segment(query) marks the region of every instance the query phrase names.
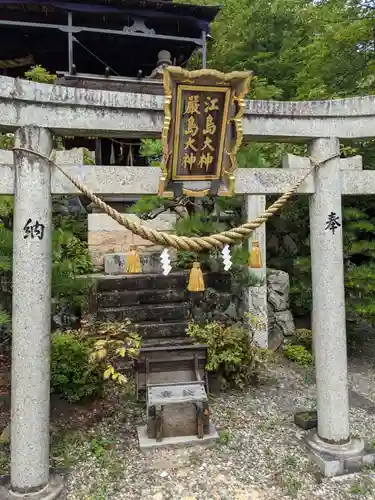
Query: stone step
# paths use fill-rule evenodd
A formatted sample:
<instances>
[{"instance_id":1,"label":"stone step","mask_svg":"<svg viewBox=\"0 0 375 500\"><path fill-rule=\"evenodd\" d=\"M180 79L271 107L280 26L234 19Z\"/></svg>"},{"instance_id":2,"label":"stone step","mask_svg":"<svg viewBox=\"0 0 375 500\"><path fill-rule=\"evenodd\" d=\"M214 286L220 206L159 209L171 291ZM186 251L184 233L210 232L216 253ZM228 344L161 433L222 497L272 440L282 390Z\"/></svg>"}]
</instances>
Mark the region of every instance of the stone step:
<instances>
[{"instance_id":1,"label":"stone step","mask_svg":"<svg viewBox=\"0 0 375 500\"><path fill-rule=\"evenodd\" d=\"M130 291L131 290L114 291L102 292L98 294L98 308L106 308L127 306L145 304L160 304L184 302L188 299L188 292L184 289L167 288L169 289L134 290Z\"/></svg>"},{"instance_id":2,"label":"stone step","mask_svg":"<svg viewBox=\"0 0 375 500\"><path fill-rule=\"evenodd\" d=\"M146 321L161 322L187 319L190 312L190 302L182 302L180 303L144 305L139 305L127 307L102 307L98 308L98 320L107 322L122 321L129 318L133 323L142 323Z\"/></svg>"},{"instance_id":3,"label":"stone step","mask_svg":"<svg viewBox=\"0 0 375 500\"><path fill-rule=\"evenodd\" d=\"M125 274L121 276L117 275L92 275L91 277L97 280L98 292L103 292L127 290L129 291L140 290L155 290L176 289L187 290L189 271L187 271L169 273L168 277L161 274ZM219 291L227 291L230 286L230 273L217 272L215 273L204 274L206 288L211 287Z\"/></svg>"},{"instance_id":4,"label":"stone step","mask_svg":"<svg viewBox=\"0 0 375 500\"><path fill-rule=\"evenodd\" d=\"M188 281L188 272L182 272L180 273L172 273L167 276L160 274L131 274L120 276L104 275L94 276L98 281L98 292L102 292L126 290L130 291L139 290L151 290L180 289L186 289Z\"/></svg>"},{"instance_id":5,"label":"stone step","mask_svg":"<svg viewBox=\"0 0 375 500\"><path fill-rule=\"evenodd\" d=\"M188 323L183 321L169 321L161 323L159 322L145 322L136 325L137 331L142 338L146 340L147 339L148 344L157 345L161 345L167 343L169 345L172 343L190 343L190 338L185 336Z\"/></svg>"}]
</instances>

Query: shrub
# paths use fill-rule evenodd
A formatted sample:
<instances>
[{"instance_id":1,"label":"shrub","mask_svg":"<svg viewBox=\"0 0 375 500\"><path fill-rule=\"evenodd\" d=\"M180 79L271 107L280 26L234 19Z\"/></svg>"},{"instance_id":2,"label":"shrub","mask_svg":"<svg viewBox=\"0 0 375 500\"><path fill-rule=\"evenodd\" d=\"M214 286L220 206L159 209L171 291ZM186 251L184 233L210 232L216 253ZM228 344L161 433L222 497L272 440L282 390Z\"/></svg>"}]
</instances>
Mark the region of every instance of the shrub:
<instances>
[{"instance_id":1,"label":"shrub","mask_svg":"<svg viewBox=\"0 0 375 500\"><path fill-rule=\"evenodd\" d=\"M69 304L75 306L81 306L88 291L91 285L91 280L82 278L82 275L87 275L93 272L93 267L87 245L78 238L71 232L59 229L54 231L53 236L52 282L52 295L55 301L61 304Z\"/></svg>"},{"instance_id":2,"label":"shrub","mask_svg":"<svg viewBox=\"0 0 375 500\"><path fill-rule=\"evenodd\" d=\"M283 352L285 357L297 363L297 364L305 366L313 364L313 357L311 353L307 351L305 347L301 345L297 345L289 344L284 347Z\"/></svg>"},{"instance_id":3,"label":"shrub","mask_svg":"<svg viewBox=\"0 0 375 500\"><path fill-rule=\"evenodd\" d=\"M225 325L215 321L200 325L191 321L188 327L187 334L198 342L208 345L208 358L206 368L208 372L216 372L225 382L229 386L242 388L247 384L258 379L260 374L265 368L271 354L267 349L263 349L256 346L249 335L249 328L241 324L231 325Z\"/></svg>"},{"instance_id":4,"label":"shrub","mask_svg":"<svg viewBox=\"0 0 375 500\"><path fill-rule=\"evenodd\" d=\"M298 344L304 346L307 350L311 352L312 350L312 331L308 329L297 329L295 332L295 337Z\"/></svg>"},{"instance_id":5,"label":"shrub","mask_svg":"<svg viewBox=\"0 0 375 500\"><path fill-rule=\"evenodd\" d=\"M41 83L45 83L52 84L54 83L56 79L56 75L50 73L44 68L40 65L36 65L32 67L27 71L25 73L25 78L29 80Z\"/></svg>"},{"instance_id":6,"label":"shrub","mask_svg":"<svg viewBox=\"0 0 375 500\"><path fill-rule=\"evenodd\" d=\"M121 322L107 323L96 323L94 327L96 340L90 354L90 362L100 366L104 371L103 375L104 379L110 379L124 385L127 381L126 376L118 371L119 360L124 359L133 360L138 357L139 352L141 345L141 339L138 334L132 332L130 319Z\"/></svg>"},{"instance_id":7,"label":"shrub","mask_svg":"<svg viewBox=\"0 0 375 500\"><path fill-rule=\"evenodd\" d=\"M101 396L103 386L103 378L99 366L89 363L89 356L92 345L92 341L81 337L77 331L68 331L63 333L58 331L52 335L51 370L51 391L61 396L71 402L75 402L87 397Z\"/></svg>"}]
</instances>

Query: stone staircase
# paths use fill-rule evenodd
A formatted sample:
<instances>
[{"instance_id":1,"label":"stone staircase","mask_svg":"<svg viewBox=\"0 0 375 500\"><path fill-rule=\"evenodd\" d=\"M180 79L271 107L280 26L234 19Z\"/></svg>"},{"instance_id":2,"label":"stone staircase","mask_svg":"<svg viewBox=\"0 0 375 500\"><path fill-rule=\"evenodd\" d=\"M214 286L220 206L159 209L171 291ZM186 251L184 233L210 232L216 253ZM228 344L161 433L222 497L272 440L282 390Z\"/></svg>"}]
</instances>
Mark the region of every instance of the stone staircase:
<instances>
[{"instance_id":1,"label":"stone staircase","mask_svg":"<svg viewBox=\"0 0 375 500\"><path fill-rule=\"evenodd\" d=\"M122 321L126 319L130 319L143 339L143 343L149 345L184 343L189 341L185 334L191 309L187 288L188 273L180 272L164 276L160 274L146 274L113 276L109 275L102 275L97 278L96 311L96 316L99 321Z\"/></svg>"}]
</instances>

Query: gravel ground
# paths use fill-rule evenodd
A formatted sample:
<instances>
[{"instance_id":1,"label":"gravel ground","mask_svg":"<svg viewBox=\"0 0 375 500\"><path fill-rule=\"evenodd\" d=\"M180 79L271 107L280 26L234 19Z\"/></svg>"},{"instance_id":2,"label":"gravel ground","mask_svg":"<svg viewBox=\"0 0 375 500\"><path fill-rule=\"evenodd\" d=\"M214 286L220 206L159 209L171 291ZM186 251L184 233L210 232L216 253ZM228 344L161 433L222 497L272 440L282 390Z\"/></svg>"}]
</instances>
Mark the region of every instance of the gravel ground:
<instances>
[{"instance_id":1,"label":"gravel ground","mask_svg":"<svg viewBox=\"0 0 375 500\"><path fill-rule=\"evenodd\" d=\"M375 499L375 469L337 479L323 479L316 467L309 459L301 441L305 433L293 424L293 413L298 408L314 408L315 388L311 374L281 362L271 367L267 384L244 392L226 393L212 399L211 404L212 419L220 433L220 442L212 448L197 447L174 450L165 450L143 455L138 451L135 426L144 421L143 408L130 401L125 401L115 416L102 422L79 442L73 440L65 454L70 453L80 458L70 474L68 500L144 500L217 500L284 499L288 498L337 500L359 498ZM369 360L359 362L355 360L350 365L350 385L358 392L375 402L375 369ZM356 407L351 409L352 432L373 441L375 437L375 411Z\"/></svg>"}]
</instances>

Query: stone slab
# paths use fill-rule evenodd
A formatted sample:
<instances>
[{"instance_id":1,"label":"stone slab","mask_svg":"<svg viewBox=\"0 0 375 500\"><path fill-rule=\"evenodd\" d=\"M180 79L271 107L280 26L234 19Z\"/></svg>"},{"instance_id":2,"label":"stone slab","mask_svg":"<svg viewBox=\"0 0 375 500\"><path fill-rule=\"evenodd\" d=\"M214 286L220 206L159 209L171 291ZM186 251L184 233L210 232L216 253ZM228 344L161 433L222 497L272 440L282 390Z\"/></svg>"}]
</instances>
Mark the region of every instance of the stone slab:
<instances>
[{"instance_id":1,"label":"stone slab","mask_svg":"<svg viewBox=\"0 0 375 500\"><path fill-rule=\"evenodd\" d=\"M116 221L106 214L95 213L97 214L89 214L88 219L88 231L92 232L109 231L126 231L126 229ZM166 231L171 230L176 220L176 214L172 213L163 213L154 219L145 221L134 214L123 214L127 218L136 223L144 225L148 227L162 231Z\"/></svg>"},{"instance_id":2,"label":"stone slab","mask_svg":"<svg viewBox=\"0 0 375 500\"><path fill-rule=\"evenodd\" d=\"M109 194L120 195L154 195L158 193L161 170L157 167L135 167L87 165L82 168L78 165L66 165L62 168L73 178L85 185L88 189L99 196L104 196ZM235 191L238 194L270 195L284 193L307 172L303 169L251 168L244 168L236 170ZM58 169L52 169L51 190L53 195L76 194L81 193ZM14 174L12 165L0 164L0 194L14 194ZM315 190L313 175L310 175L300 187L297 192L301 194L313 194ZM346 190L344 194L356 194L347 181L344 185ZM375 172L364 171L372 180L371 173L375 176ZM356 183L361 182L359 178L353 178ZM344 173L354 174L359 172L348 171ZM94 215L106 215L104 214L90 214ZM375 186L373 181L371 186Z\"/></svg>"},{"instance_id":3,"label":"stone slab","mask_svg":"<svg viewBox=\"0 0 375 500\"><path fill-rule=\"evenodd\" d=\"M375 414L375 403L361 394L351 389L349 389L349 398L350 406L360 408L371 414Z\"/></svg>"},{"instance_id":4,"label":"stone slab","mask_svg":"<svg viewBox=\"0 0 375 500\"><path fill-rule=\"evenodd\" d=\"M125 273L126 264L127 260L127 254L123 253L115 253L109 254L104 255L104 270L105 274L114 275L120 275Z\"/></svg>"},{"instance_id":5,"label":"stone slab","mask_svg":"<svg viewBox=\"0 0 375 500\"><path fill-rule=\"evenodd\" d=\"M375 464L375 449L361 439L353 436L348 443L342 444L331 444L324 441L319 438L316 431L312 430L306 436L306 443L309 453L318 466L325 477L332 477L359 472L364 466L371 466Z\"/></svg>"},{"instance_id":6,"label":"stone slab","mask_svg":"<svg viewBox=\"0 0 375 500\"><path fill-rule=\"evenodd\" d=\"M199 446L213 446L219 439L219 435L212 423L210 423L210 429L208 434L206 434L201 440L196 436L182 436L165 438L159 442L154 439L147 438L147 426L138 426L137 430L140 452L149 452L163 448L173 448Z\"/></svg>"},{"instance_id":7,"label":"stone slab","mask_svg":"<svg viewBox=\"0 0 375 500\"><path fill-rule=\"evenodd\" d=\"M143 272L161 272L161 267L159 258L163 248L134 234L125 228L106 214L98 213L88 215L88 245L90 254L94 264L98 266L106 265L106 260L104 256L107 254L121 254L121 259L130 249L130 245L136 245L141 255L141 260ZM149 221L144 221L132 213L125 215L134 222L161 231L170 232L176 221L176 214L172 213L164 213L154 219ZM109 269L104 271L109 274L120 274L125 271L116 270L116 266L108 263ZM142 255L147 248L145 256ZM173 252L170 253L172 258Z\"/></svg>"},{"instance_id":8,"label":"stone slab","mask_svg":"<svg viewBox=\"0 0 375 500\"><path fill-rule=\"evenodd\" d=\"M343 195L370 195L375 193L375 171L371 170L365 170L359 171L351 170L341 171L341 191Z\"/></svg>"},{"instance_id":9,"label":"stone slab","mask_svg":"<svg viewBox=\"0 0 375 500\"><path fill-rule=\"evenodd\" d=\"M197 410L195 404L189 403L178 403L170 405L168 404L163 407L162 416L162 431L163 439L173 437L195 435L197 431ZM148 432L151 439L155 435L155 420L149 417L148 424Z\"/></svg>"},{"instance_id":10,"label":"stone slab","mask_svg":"<svg viewBox=\"0 0 375 500\"><path fill-rule=\"evenodd\" d=\"M90 245L90 251L93 261L97 265L101 265L101 262L104 262L104 272L108 275L123 275L126 271L126 265L128 252L124 253L120 252L102 255L109 248L106 244L100 245ZM158 274L163 272L160 257L162 251L162 247L150 245L140 249L140 254L141 268L142 272L147 274L152 273ZM119 247L118 242L115 240L110 248L115 250ZM120 245L121 249L125 249L130 247L124 245ZM171 251L171 259L174 252Z\"/></svg>"},{"instance_id":11,"label":"stone slab","mask_svg":"<svg viewBox=\"0 0 375 500\"><path fill-rule=\"evenodd\" d=\"M111 137L157 137L161 134L163 123L163 97L147 94L78 88L44 84L0 76L0 130L11 131L31 123L37 126L49 128L58 135L67 135L88 136L99 135ZM287 102L250 100L246 102L244 125L245 140L286 140L296 142L304 142L308 139L323 137L335 137L345 139L370 138L375 127L375 96L368 96L334 100Z\"/></svg>"},{"instance_id":12,"label":"stone slab","mask_svg":"<svg viewBox=\"0 0 375 500\"><path fill-rule=\"evenodd\" d=\"M64 475L56 474L51 476L49 484L44 489L39 492L33 493L15 493L10 490L10 476L4 476L1 478L0 491L0 500L67 500L66 479Z\"/></svg>"},{"instance_id":13,"label":"stone slab","mask_svg":"<svg viewBox=\"0 0 375 500\"><path fill-rule=\"evenodd\" d=\"M318 466L320 470L325 477L330 477L341 476L361 471L365 466L373 466L375 463L375 449L366 449L359 456L343 459L336 458L323 453L322 454L309 450L311 456Z\"/></svg>"},{"instance_id":14,"label":"stone slab","mask_svg":"<svg viewBox=\"0 0 375 500\"><path fill-rule=\"evenodd\" d=\"M185 302L189 293L183 289L151 290L146 290L130 291L103 292L98 295L98 307L118 307L125 306L167 303Z\"/></svg>"},{"instance_id":15,"label":"stone slab","mask_svg":"<svg viewBox=\"0 0 375 500\"><path fill-rule=\"evenodd\" d=\"M90 278L98 281L98 291L101 292L105 291L126 290L130 291L133 290L156 289L163 290L171 288L176 289L177 287L186 289L188 281L188 272L174 272L166 276L158 274L125 275L121 277L101 274L94 274L87 276Z\"/></svg>"}]
</instances>

